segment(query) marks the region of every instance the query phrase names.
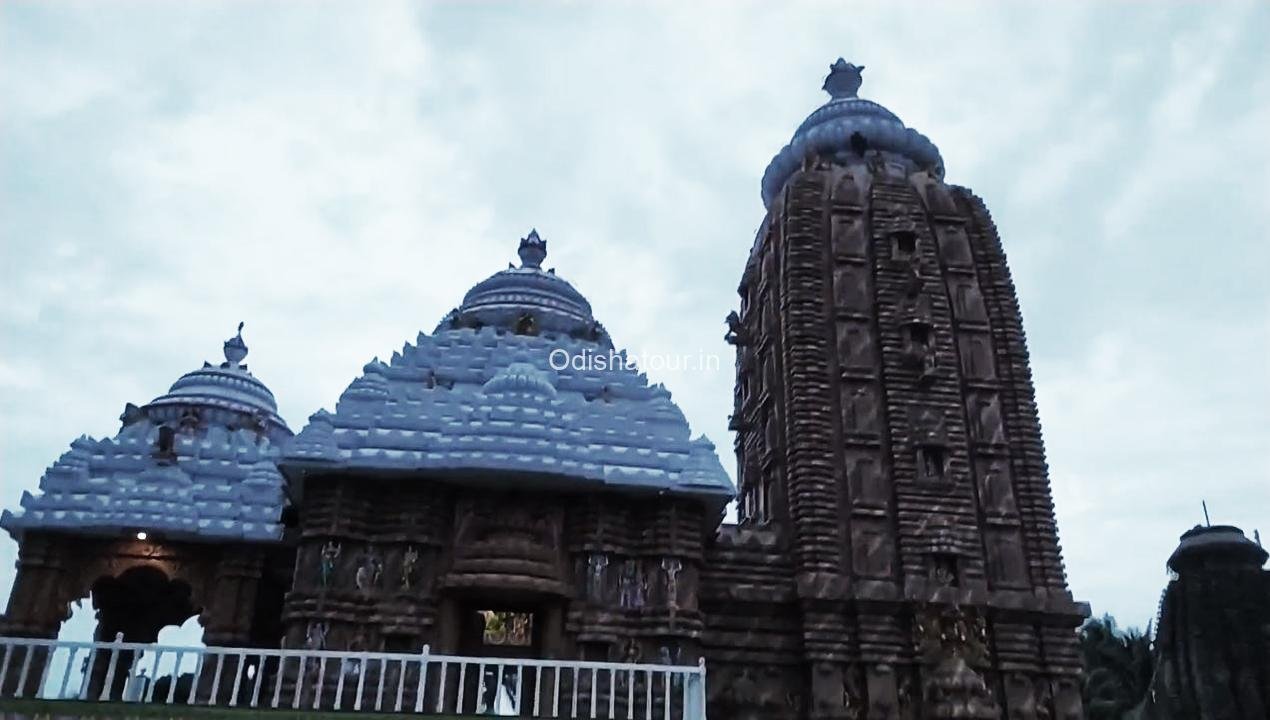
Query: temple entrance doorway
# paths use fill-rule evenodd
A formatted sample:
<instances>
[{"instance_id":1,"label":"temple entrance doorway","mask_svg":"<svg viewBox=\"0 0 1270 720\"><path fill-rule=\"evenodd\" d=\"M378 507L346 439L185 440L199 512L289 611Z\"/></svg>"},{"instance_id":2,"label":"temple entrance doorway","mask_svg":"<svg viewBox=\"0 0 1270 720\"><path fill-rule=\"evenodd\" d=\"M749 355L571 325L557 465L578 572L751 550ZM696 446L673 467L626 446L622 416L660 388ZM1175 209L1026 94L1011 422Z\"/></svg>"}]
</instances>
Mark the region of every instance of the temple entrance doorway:
<instances>
[{"instance_id":1,"label":"temple entrance doorway","mask_svg":"<svg viewBox=\"0 0 1270 720\"><path fill-rule=\"evenodd\" d=\"M533 605L505 605L477 600L464 603L462 607L462 628L460 636L460 653L464 655L485 657L542 658L542 632L544 620L541 608Z\"/></svg>"},{"instance_id":2,"label":"temple entrance doorway","mask_svg":"<svg viewBox=\"0 0 1270 720\"><path fill-rule=\"evenodd\" d=\"M199 612L192 602L191 587L183 581L170 579L162 570L148 565L129 569L117 577L106 576L99 579L92 585L91 596L97 619L96 640L108 642L121 635L124 642L153 643L158 640L160 631L169 626L181 626ZM120 651L107 695L112 699L123 699L127 682L135 659L133 651ZM92 669L89 684L89 697L97 697L106 683L109 662L90 662ZM153 682L158 678L147 676L142 683ZM146 692L133 687L129 692ZM152 670L157 677L160 668L156 667ZM180 673L179 667L172 674Z\"/></svg>"},{"instance_id":3,"label":"temple entrance doorway","mask_svg":"<svg viewBox=\"0 0 1270 720\"><path fill-rule=\"evenodd\" d=\"M465 699L463 711L506 716L529 714L531 700L522 700L524 707L518 707L515 700L518 683L522 690L522 698L529 697L537 677L537 668L514 665L516 659L539 659L558 655L554 637L558 635L563 614L558 599L542 597L499 596L482 592L454 596L452 606L458 632L454 646L458 654L467 657L508 659L509 663L490 662L482 667L471 666L463 681L462 695ZM453 677L453 690L458 691L458 679Z\"/></svg>"}]
</instances>

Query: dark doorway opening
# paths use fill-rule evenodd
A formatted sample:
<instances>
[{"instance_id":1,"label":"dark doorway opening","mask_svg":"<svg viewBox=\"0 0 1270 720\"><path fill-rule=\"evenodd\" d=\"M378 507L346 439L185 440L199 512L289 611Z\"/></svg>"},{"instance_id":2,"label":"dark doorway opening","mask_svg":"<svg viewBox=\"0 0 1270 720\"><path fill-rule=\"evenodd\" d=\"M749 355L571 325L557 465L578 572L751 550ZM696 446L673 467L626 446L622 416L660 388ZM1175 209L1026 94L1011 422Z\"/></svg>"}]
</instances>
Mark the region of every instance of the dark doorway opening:
<instances>
[{"instance_id":1,"label":"dark doorway opening","mask_svg":"<svg viewBox=\"0 0 1270 720\"><path fill-rule=\"evenodd\" d=\"M102 577L93 584L91 594L98 621L96 640L113 642L119 634L125 642L152 643L156 641L160 630L167 626L179 626L199 611L192 602L190 585L180 580L171 580L160 568L141 566L127 570L117 577ZM133 651L119 651L108 694L111 699L121 699L135 658ZM89 684L89 697L97 697L105 685L108 672L108 658L94 658Z\"/></svg>"},{"instance_id":2,"label":"dark doorway opening","mask_svg":"<svg viewBox=\"0 0 1270 720\"><path fill-rule=\"evenodd\" d=\"M459 644L460 655L476 657L503 658L544 658L544 630L546 622L546 608L532 603L520 604L493 603L484 598L473 598L462 603ZM518 673L513 667L492 663L466 676L462 695L473 704L466 707L469 712L521 715L529 707L515 707L514 700L518 680L522 687L532 687L536 677L534 668L524 668Z\"/></svg>"},{"instance_id":3,"label":"dark doorway opening","mask_svg":"<svg viewBox=\"0 0 1270 720\"><path fill-rule=\"evenodd\" d=\"M507 606L477 601L464 604L462 612L462 628L460 638L460 652L465 655L484 657L535 658L542 657L542 636L543 614L540 608L530 605Z\"/></svg>"}]
</instances>

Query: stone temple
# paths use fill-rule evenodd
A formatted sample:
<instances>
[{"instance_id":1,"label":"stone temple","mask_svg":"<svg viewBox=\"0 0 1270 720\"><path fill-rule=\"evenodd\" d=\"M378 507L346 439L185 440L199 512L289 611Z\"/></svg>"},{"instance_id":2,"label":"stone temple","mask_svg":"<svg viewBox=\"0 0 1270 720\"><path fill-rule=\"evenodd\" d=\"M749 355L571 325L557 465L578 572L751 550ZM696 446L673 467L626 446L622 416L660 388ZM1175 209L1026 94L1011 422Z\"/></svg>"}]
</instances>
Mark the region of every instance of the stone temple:
<instances>
[{"instance_id":1,"label":"stone temple","mask_svg":"<svg viewBox=\"0 0 1270 720\"><path fill-rule=\"evenodd\" d=\"M737 349L733 416L738 481L734 486L710 441L693 435L669 391L627 364L580 291L544 264L548 244L533 231L519 243L519 264L475 284L458 307L387 360L372 359L330 409L317 410L293 436L267 387L247 370L242 333L225 343L225 361L193 370L145 406L127 405L115 438L79 438L0 524L21 544L16 580L0 635L54 638L73 601L92 593L100 637L152 642L160 629L198 614L209 646L410 653L428 645L433 651L492 658L561 658L706 667L708 713L715 718L1081 718L1077 628L1089 611L1066 586L1021 319L1003 248L983 201L946 181L938 148L888 110L858 96L862 68L838 60L823 85L831 98L804 121L762 174L761 197L767 211L739 278L740 310L729 314L727 338ZM95 671L92 691L119 697L123 675ZM722 522L735 499L737 523ZM562 357L608 361L560 363Z\"/></svg>"}]
</instances>

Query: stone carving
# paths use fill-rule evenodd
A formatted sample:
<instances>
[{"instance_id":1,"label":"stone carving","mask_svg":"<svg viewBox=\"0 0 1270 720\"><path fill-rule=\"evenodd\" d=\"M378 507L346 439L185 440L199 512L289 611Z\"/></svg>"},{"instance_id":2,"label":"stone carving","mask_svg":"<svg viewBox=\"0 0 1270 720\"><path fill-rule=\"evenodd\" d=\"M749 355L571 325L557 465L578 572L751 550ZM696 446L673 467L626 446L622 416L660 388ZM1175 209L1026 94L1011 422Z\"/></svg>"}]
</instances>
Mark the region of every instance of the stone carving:
<instances>
[{"instance_id":1,"label":"stone carving","mask_svg":"<svg viewBox=\"0 0 1270 720\"><path fill-rule=\"evenodd\" d=\"M383 568L383 561L374 547L369 547L364 554L356 572L355 579L356 588L364 593L369 593L380 586Z\"/></svg>"},{"instance_id":2,"label":"stone carving","mask_svg":"<svg viewBox=\"0 0 1270 720\"><path fill-rule=\"evenodd\" d=\"M995 376L993 360L989 346L989 339L985 336L962 337L961 347L962 365L963 374L969 379L991 379Z\"/></svg>"},{"instance_id":3,"label":"stone carving","mask_svg":"<svg viewBox=\"0 0 1270 720\"><path fill-rule=\"evenodd\" d=\"M884 506L888 501L888 495L886 481L876 459L870 456L857 456L848 460L848 475L853 499L861 503L872 506Z\"/></svg>"},{"instance_id":4,"label":"stone carving","mask_svg":"<svg viewBox=\"0 0 1270 720\"><path fill-rule=\"evenodd\" d=\"M987 661L987 631L983 619L971 616L956 608L939 609L928 607L914 615L914 644L928 667L925 676L923 694L927 715L931 718L980 718L987 720L999 717L999 710L982 677L972 666L982 664Z\"/></svg>"},{"instance_id":5,"label":"stone carving","mask_svg":"<svg viewBox=\"0 0 1270 720\"><path fill-rule=\"evenodd\" d=\"M867 311L870 303L870 297L867 271L859 265L839 265L834 268L834 287L837 306L844 310L859 313Z\"/></svg>"},{"instance_id":6,"label":"stone carving","mask_svg":"<svg viewBox=\"0 0 1270 720\"><path fill-rule=\"evenodd\" d=\"M622 608L635 609L642 607L644 603L644 595L640 567L638 561L633 559L627 559L622 564L619 579L619 603Z\"/></svg>"},{"instance_id":7,"label":"stone carving","mask_svg":"<svg viewBox=\"0 0 1270 720\"><path fill-rule=\"evenodd\" d=\"M130 402L125 405L124 410L119 417L120 422L124 428L143 420L147 417L144 411L140 407Z\"/></svg>"},{"instance_id":8,"label":"stone carving","mask_svg":"<svg viewBox=\"0 0 1270 720\"><path fill-rule=\"evenodd\" d=\"M852 321L839 324L838 343L838 358L839 366L847 370L857 370L870 368L874 362L873 355L873 339L867 326L857 321Z\"/></svg>"},{"instance_id":9,"label":"stone carving","mask_svg":"<svg viewBox=\"0 0 1270 720\"><path fill-rule=\"evenodd\" d=\"M603 553L591 553L588 557L587 563L588 597L594 602L602 604L606 601L606 569L609 563L609 557Z\"/></svg>"},{"instance_id":10,"label":"stone carving","mask_svg":"<svg viewBox=\"0 0 1270 720\"><path fill-rule=\"evenodd\" d=\"M678 577L683 567L681 560L673 558L664 558L661 563L661 567L665 573L666 583L665 589L667 606L673 610L678 609L679 605L679 582Z\"/></svg>"},{"instance_id":11,"label":"stone carving","mask_svg":"<svg viewBox=\"0 0 1270 720\"><path fill-rule=\"evenodd\" d=\"M319 573L321 587L325 588L329 587L333 578L335 573L336 563L342 551L341 544L333 540L326 543L323 547L320 554L320 575Z\"/></svg>"},{"instance_id":12,"label":"stone carving","mask_svg":"<svg viewBox=\"0 0 1270 720\"><path fill-rule=\"evenodd\" d=\"M726 317L726 322L728 326L728 330L724 337L725 341L735 346L741 346L748 345L750 341L748 331L743 325L738 314L734 310Z\"/></svg>"},{"instance_id":13,"label":"stone carving","mask_svg":"<svg viewBox=\"0 0 1270 720\"><path fill-rule=\"evenodd\" d=\"M951 554L934 554L931 559L931 580L936 586L954 587L959 584L958 562L956 556Z\"/></svg>"},{"instance_id":14,"label":"stone carving","mask_svg":"<svg viewBox=\"0 0 1270 720\"><path fill-rule=\"evenodd\" d=\"M304 644L306 649L317 650L322 650L326 648L326 640L330 628L329 623L322 621L311 621L307 627Z\"/></svg>"},{"instance_id":15,"label":"stone carving","mask_svg":"<svg viewBox=\"0 0 1270 720\"><path fill-rule=\"evenodd\" d=\"M985 322L988 318L982 295L976 283L972 282L963 282L956 285L953 309L959 320L974 322Z\"/></svg>"},{"instance_id":16,"label":"stone carving","mask_svg":"<svg viewBox=\"0 0 1270 720\"><path fill-rule=\"evenodd\" d=\"M973 260L971 253L969 240L964 229L956 226L946 226L939 229L937 235L941 259L943 263L955 267L971 266Z\"/></svg>"},{"instance_id":17,"label":"stone carving","mask_svg":"<svg viewBox=\"0 0 1270 720\"><path fill-rule=\"evenodd\" d=\"M859 665L852 665L847 667L842 677L842 698L841 705L843 714L847 720L863 720L867 709L867 696L864 684L863 674Z\"/></svg>"},{"instance_id":18,"label":"stone carving","mask_svg":"<svg viewBox=\"0 0 1270 720\"><path fill-rule=\"evenodd\" d=\"M860 191L851 172L845 172L834 186L833 195L834 202L841 204L857 206L861 204ZM858 135L860 142L864 142L863 137Z\"/></svg>"},{"instance_id":19,"label":"stone carving","mask_svg":"<svg viewBox=\"0 0 1270 720\"><path fill-rule=\"evenodd\" d=\"M400 587L404 590L410 590L414 581L415 570L420 558L418 550L412 546L408 546L404 552L402 561L400 579Z\"/></svg>"},{"instance_id":20,"label":"stone carving","mask_svg":"<svg viewBox=\"0 0 1270 720\"><path fill-rule=\"evenodd\" d=\"M197 408L189 407L182 410L178 423L182 430L190 430L198 427L201 422L201 414Z\"/></svg>"},{"instance_id":21,"label":"stone carving","mask_svg":"<svg viewBox=\"0 0 1270 720\"><path fill-rule=\"evenodd\" d=\"M987 396L973 397L973 406L974 436L977 442L996 445L1004 443L1004 435L999 401L995 397Z\"/></svg>"},{"instance_id":22,"label":"stone carving","mask_svg":"<svg viewBox=\"0 0 1270 720\"><path fill-rule=\"evenodd\" d=\"M915 253L907 257L907 264L905 268L906 274L906 284L904 290L906 295L910 298L916 298L921 294L925 284L925 279L923 275L921 264L921 256Z\"/></svg>"},{"instance_id":23,"label":"stone carving","mask_svg":"<svg viewBox=\"0 0 1270 720\"><path fill-rule=\"evenodd\" d=\"M889 533L883 527L859 521L853 534L853 565L856 572L860 575L868 577L886 577L891 574L893 565L893 550Z\"/></svg>"},{"instance_id":24,"label":"stone carving","mask_svg":"<svg viewBox=\"0 0 1270 720\"><path fill-rule=\"evenodd\" d=\"M1005 468L996 464L988 464L981 473L981 502L986 514L993 517L1011 517L1018 513L1008 472Z\"/></svg>"},{"instance_id":25,"label":"stone carving","mask_svg":"<svg viewBox=\"0 0 1270 720\"><path fill-rule=\"evenodd\" d=\"M988 529L987 534L987 553L986 560L989 577L996 583L1018 584L1026 581L1026 565L1020 536L1012 527L1002 529Z\"/></svg>"},{"instance_id":26,"label":"stone carving","mask_svg":"<svg viewBox=\"0 0 1270 720\"><path fill-rule=\"evenodd\" d=\"M877 434L877 402L869 386L862 385L853 387L844 384L844 430L849 434L856 434L873 435Z\"/></svg>"}]
</instances>

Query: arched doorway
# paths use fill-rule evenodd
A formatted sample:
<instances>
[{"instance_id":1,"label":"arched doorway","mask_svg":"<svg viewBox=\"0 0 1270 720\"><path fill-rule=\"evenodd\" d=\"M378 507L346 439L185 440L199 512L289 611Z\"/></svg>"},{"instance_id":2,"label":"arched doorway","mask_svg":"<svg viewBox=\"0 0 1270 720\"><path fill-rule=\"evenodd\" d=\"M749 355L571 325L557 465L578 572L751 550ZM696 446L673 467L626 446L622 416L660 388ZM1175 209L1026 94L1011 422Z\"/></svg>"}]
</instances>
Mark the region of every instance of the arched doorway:
<instances>
[{"instance_id":1,"label":"arched doorway","mask_svg":"<svg viewBox=\"0 0 1270 720\"><path fill-rule=\"evenodd\" d=\"M117 577L105 576L93 583L91 593L97 619L96 640L111 642L121 635L125 642L154 643L162 629L169 626L180 626L199 611L192 602L192 588L184 581L171 579L161 570L152 566L144 565L129 569ZM120 651L108 695L112 699L121 699L133 664L137 659L132 651ZM106 681L110 663L109 652L93 661L89 687L90 697L98 697Z\"/></svg>"}]
</instances>

